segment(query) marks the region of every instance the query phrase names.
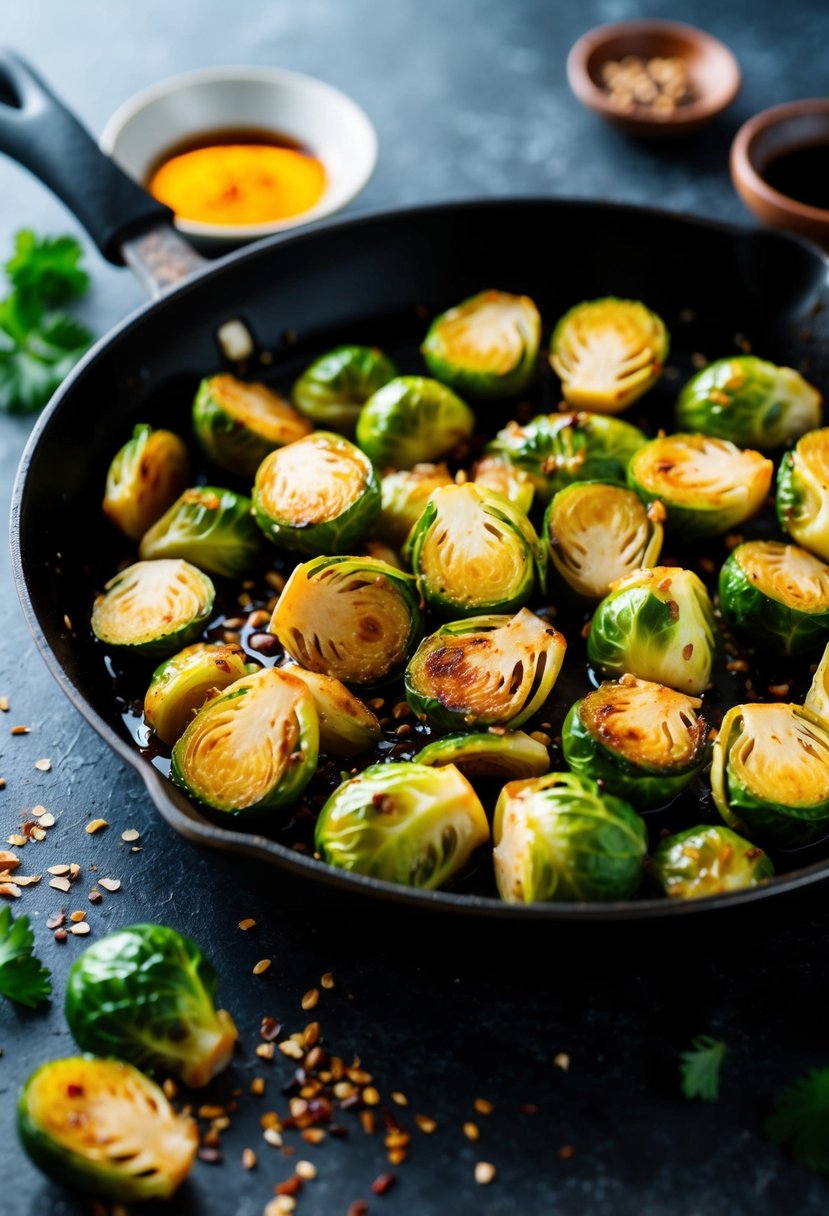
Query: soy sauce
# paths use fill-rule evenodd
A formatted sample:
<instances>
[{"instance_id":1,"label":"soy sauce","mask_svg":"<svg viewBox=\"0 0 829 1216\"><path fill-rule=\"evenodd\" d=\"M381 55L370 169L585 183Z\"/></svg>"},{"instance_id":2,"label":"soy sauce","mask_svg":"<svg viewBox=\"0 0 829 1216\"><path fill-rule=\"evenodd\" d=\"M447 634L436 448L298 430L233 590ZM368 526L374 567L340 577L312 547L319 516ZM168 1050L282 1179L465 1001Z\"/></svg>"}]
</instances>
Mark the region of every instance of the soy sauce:
<instances>
[{"instance_id":1,"label":"soy sauce","mask_svg":"<svg viewBox=\"0 0 829 1216\"><path fill-rule=\"evenodd\" d=\"M771 187L789 198L815 208L829 210L829 142L794 149L775 158L765 169L764 178Z\"/></svg>"}]
</instances>

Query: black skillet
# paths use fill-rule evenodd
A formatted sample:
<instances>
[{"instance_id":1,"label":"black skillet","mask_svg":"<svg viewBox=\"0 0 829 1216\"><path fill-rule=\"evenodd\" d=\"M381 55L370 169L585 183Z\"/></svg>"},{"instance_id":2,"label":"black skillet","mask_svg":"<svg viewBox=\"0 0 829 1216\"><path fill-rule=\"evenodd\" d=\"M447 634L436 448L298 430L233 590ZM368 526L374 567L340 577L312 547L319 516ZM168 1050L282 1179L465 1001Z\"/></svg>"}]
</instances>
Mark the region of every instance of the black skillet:
<instances>
[{"instance_id":1,"label":"black skillet","mask_svg":"<svg viewBox=\"0 0 829 1216\"><path fill-rule=\"evenodd\" d=\"M509 906L474 887L429 894L337 871L248 828L229 829L212 821L139 752L125 728L108 671L85 629L93 596L122 555L100 512L100 493L109 460L138 419L186 427L186 409L198 379L224 363L216 332L225 321L241 317L254 337L258 354L246 371L283 383L315 353L344 338L381 342L413 370L426 315L490 284L531 294L549 319L580 299L612 294L644 299L668 320L680 369L690 369L692 352L724 355L749 342L771 360L807 366L814 381L829 389L829 319L826 258L796 238L700 221L649 209L580 201L529 199L446 204L353 218L258 243L212 264L204 262L174 231L169 213L115 167L30 69L8 53L0 57L0 147L40 177L74 211L108 260L134 269L154 299L98 343L59 390L35 427L20 464L10 517L13 568L23 610L46 664L70 700L122 760L136 768L161 814L175 830L196 843L258 856L335 899L352 892L418 907L522 920L616 921L652 919L741 905L808 886L829 876L829 861L806 854L783 859L780 876L756 891L689 902L647 898L628 903ZM668 382L654 396L650 422L668 421L672 388ZM541 386L537 408L556 408L552 385ZM724 677L723 698L740 699L739 690ZM809 669L801 663L797 693L805 691Z\"/></svg>"}]
</instances>

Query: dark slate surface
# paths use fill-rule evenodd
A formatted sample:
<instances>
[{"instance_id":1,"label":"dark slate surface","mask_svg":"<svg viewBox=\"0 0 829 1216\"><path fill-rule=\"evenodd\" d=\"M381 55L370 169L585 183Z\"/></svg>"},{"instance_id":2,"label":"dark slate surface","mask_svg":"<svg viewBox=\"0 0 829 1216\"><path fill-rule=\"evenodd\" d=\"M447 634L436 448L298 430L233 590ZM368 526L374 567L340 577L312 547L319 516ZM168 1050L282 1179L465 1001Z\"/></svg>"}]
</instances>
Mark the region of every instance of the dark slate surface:
<instances>
[{"instance_id":1,"label":"dark slate surface","mask_svg":"<svg viewBox=\"0 0 829 1216\"><path fill-rule=\"evenodd\" d=\"M257 1118L264 1109L284 1108L285 1063L264 1064L253 1055L259 1018L273 1012L295 1030L306 1023L299 996L331 968L338 981L317 1010L331 1050L360 1054L384 1093L399 1088L441 1125L431 1139L419 1134L394 1190L375 1200L369 1184L386 1166L380 1137L367 1138L354 1121L350 1140L301 1149L320 1169L296 1208L306 1216L337 1216L357 1197L371 1198L371 1213L555 1216L717 1216L721 1213L826 1212L826 1182L797 1169L761 1137L762 1117L776 1089L809 1066L829 1064L826 1036L826 914L817 900L658 935L535 933L518 942L482 923L460 930L439 921L397 920L384 911L318 910L304 891L290 898L277 876L240 860L198 853L159 823L136 775L123 769L56 691L27 636L2 550L0 692L9 694L13 711L2 720L0 818L3 839L36 801L59 815L46 843L26 847L26 871L76 859L85 868L84 886L68 901L44 884L28 890L16 909L32 915L40 953L55 971L56 999L47 1011L32 1015L0 1002L0 1136L5 1166L0 1212L64 1216L85 1210L45 1182L14 1150L11 1109L20 1080L40 1061L72 1050L60 1010L66 970L83 940L54 945L43 921L58 906L84 906L91 866L122 879L123 890L89 912L94 934L141 919L159 919L199 937L219 968L223 1000L238 1018L244 1047L217 1094L267 1074L268 1096L243 1099L219 1167L200 1164L171 1211L209 1216L257 1216L291 1163L260 1141ZM659 5L660 14L694 20L725 39L739 56L746 80L739 101L713 129L682 147L634 145L605 128L573 102L564 79L565 52L578 33L600 21L647 14L634 0L588 0L576 6L529 0L395 0L276 0L233 5L214 0L101 5L90 0L39 0L4 10L3 40L28 54L96 132L123 97L167 74L211 63L278 64L319 74L355 95L377 124L382 149L379 170L357 208L507 192L585 195L654 203L727 219L743 219L727 175L727 145L740 120L766 105L826 91L825 50L829 21L825 0L768 6L745 0ZM24 222L48 233L76 228L63 209L22 171L3 160L0 164L0 249ZM721 1102L711 1109L679 1099L676 1086L676 1054L701 1030L721 1035L731 1046ZM136 284L89 253L95 285L84 312L99 333L141 301ZM0 417L0 472L4 505L29 422ZM475 1146L459 1130L479 1094L496 1103ZM495 1162L498 1178L486 1191L471 1181L474 1161ZM127 826L140 829L143 852L132 855L119 836ZM259 1167L246 1175L238 1162L246 1144L258 1149ZM109 831L90 838L82 826L94 814L110 820ZM266 977L252 977L251 966L266 955L275 961ZM257 918L258 928L244 936L234 926L246 915ZM551 1063L561 1050L573 1059L567 1075ZM8 738L13 723L31 725L28 737ZM32 765L51 756L54 771L41 776ZM577 1150L570 1161L557 1156L565 1143Z\"/></svg>"}]
</instances>

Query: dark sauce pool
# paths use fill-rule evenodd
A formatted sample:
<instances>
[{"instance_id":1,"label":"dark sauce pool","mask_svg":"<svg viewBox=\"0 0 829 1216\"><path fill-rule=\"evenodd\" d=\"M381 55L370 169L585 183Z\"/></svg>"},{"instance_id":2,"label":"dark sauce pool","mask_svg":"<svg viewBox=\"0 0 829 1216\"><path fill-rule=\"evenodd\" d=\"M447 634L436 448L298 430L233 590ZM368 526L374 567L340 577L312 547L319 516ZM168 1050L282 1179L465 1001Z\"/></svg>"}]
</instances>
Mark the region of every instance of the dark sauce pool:
<instances>
[{"instance_id":1,"label":"dark sauce pool","mask_svg":"<svg viewBox=\"0 0 829 1216\"><path fill-rule=\"evenodd\" d=\"M789 198L815 208L829 211L829 141L793 149L780 155L770 162L763 173L763 177L772 188Z\"/></svg>"}]
</instances>

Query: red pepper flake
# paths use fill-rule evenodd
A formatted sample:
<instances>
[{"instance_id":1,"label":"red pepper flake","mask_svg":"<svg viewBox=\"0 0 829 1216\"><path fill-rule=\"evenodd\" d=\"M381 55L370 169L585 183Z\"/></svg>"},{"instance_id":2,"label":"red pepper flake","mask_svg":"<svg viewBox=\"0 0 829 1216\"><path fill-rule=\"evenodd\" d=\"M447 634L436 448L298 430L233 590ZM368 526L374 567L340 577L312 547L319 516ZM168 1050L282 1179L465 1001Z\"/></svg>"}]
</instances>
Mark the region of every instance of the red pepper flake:
<instances>
[{"instance_id":1,"label":"red pepper flake","mask_svg":"<svg viewBox=\"0 0 829 1216\"><path fill-rule=\"evenodd\" d=\"M289 1178L275 1185L274 1190L275 1194L295 1196L303 1188L303 1179L295 1174Z\"/></svg>"},{"instance_id":2,"label":"red pepper flake","mask_svg":"<svg viewBox=\"0 0 829 1216\"><path fill-rule=\"evenodd\" d=\"M260 1027L260 1036L267 1042L273 1042L278 1039L282 1031L282 1024L275 1018L267 1015L262 1021Z\"/></svg>"},{"instance_id":3,"label":"red pepper flake","mask_svg":"<svg viewBox=\"0 0 829 1216\"><path fill-rule=\"evenodd\" d=\"M673 600L667 600L666 605L671 621L676 621L679 619L680 611L678 603Z\"/></svg>"},{"instance_id":4,"label":"red pepper flake","mask_svg":"<svg viewBox=\"0 0 829 1216\"><path fill-rule=\"evenodd\" d=\"M83 1086L73 1083L69 1083L67 1086L67 1096L71 1098L77 1098L84 1095L84 1091Z\"/></svg>"},{"instance_id":5,"label":"red pepper flake","mask_svg":"<svg viewBox=\"0 0 829 1216\"><path fill-rule=\"evenodd\" d=\"M387 1172L378 1176L371 1185L372 1192L379 1196L383 1195L394 1186L397 1180L395 1173Z\"/></svg>"},{"instance_id":6,"label":"red pepper flake","mask_svg":"<svg viewBox=\"0 0 829 1216\"><path fill-rule=\"evenodd\" d=\"M561 1160L571 1160L575 1154L575 1147L569 1143L559 1148L557 1155Z\"/></svg>"},{"instance_id":7,"label":"red pepper flake","mask_svg":"<svg viewBox=\"0 0 829 1216\"><path fill-rule=\"evenodd\" d=\"M533 1103L522 1104L519 1108L520 1113L527 1115L533 1115L537 1113L538 1109L537 1105Z\"/></svg>"},{"instance_id":8,"label":"red pepper flake","mask_svg":"<svg viewBox=\"0 0 829 1216\"><path fill-rule=\"evenodd\" d=\"M364 1200L356 1200L350 1204L347 1212L347 1216L365 1216L368 1211L368 1203Z\"/></svg>"},{"instance_id":9,"label":"red pepper flake","mask_svg":"<svg viewBox=\"0 0 829 1216\"><path fill-rule=\"evenodd\" d=\"M682 651L683 659L688 662L692 656L694 648L694 644L689 642L684 647Z\"/></svg>"}]
</instances>

